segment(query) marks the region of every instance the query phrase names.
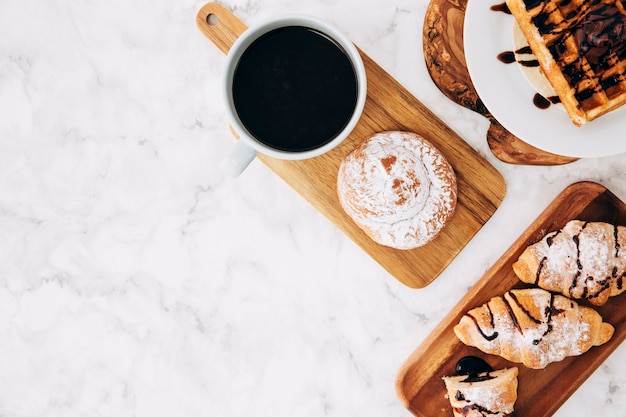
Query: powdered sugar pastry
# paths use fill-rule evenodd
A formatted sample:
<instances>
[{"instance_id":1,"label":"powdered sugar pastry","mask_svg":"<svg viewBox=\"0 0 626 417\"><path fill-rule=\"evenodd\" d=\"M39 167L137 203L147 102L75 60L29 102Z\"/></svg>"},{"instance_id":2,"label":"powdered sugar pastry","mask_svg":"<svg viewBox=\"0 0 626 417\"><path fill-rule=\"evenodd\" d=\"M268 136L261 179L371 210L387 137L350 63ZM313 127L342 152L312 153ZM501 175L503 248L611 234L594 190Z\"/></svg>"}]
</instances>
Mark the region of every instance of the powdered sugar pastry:
<instances>
[{"instance_id":1,"label":"powdered sugar pastry","mask_svg":"<svg viewBox=\"0 0 626 417\"><path fill-rule=\"evenodd\" d=\"M512 362L519 362L530 368L541 369L553 362L558 362L569 356L577 356L596 346L606 343L614 334L614 326L603 321L601 316L593 309L579 305L569 298L537 288L523 289L511 290L500 296L493 297L486 303L467 312L454 328L454 332L464 344L476 347L486 353L498 355Z\"/></svg>"},{"instance_id":2,"label":"powdered sugar pastry","mask_svg":"<svg viewBox=\"0 0 626 417\"><path fill-rule=\"evenodd\" d=\"M359 145L341 164L337 182L339 200L343 208L362 229L375 241L381 244L401 249L411 249L425 244L436 237L453 215L456 204L456 179L452 168L443 156L433 145L414 133L393 131L375 134Z\"/></svg>"},{"instance_id":3,"label":"powdered sugar pastry","mask_svg":"<svg viewBox=\"0 0 626 417\"><path fill-rule=\"evenodd\" d=\"M576 299L586 299L594 305L601 305L607 302L609 298L623 293L626 288L626 227L602 222L590 222L578 220L571 220L561 229L548 233L538 242L527 247L513 266L514 271L522 281L537 285L547 290L559 292L568 297Z\"/></svg>"}]
</instances>

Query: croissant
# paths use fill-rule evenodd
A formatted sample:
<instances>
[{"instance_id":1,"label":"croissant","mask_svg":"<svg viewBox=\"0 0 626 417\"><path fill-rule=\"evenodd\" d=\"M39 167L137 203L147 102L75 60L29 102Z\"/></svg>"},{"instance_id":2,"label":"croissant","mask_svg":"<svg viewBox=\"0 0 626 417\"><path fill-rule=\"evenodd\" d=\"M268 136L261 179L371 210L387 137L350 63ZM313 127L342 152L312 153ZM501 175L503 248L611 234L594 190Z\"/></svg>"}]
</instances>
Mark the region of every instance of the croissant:
<instances>
[{"instance_id":1,"label":"croissant","mask_svg":"<svg viewBox=\"0 0 626 417\"><path fill-rule=\"evenodd\" d=\"M470 378L466 375L456 376L444 376L443 379L446 386L448 396L455 417L481 416L485 415L496 417L506 417L512 415L517 396L518 379L517 381L518 367L514 367L500 370L478 374L477 378Z\"/></svg>"},{"instance_id":2,"label":"croissant","mask_svg":"<svg viewBox=\"0 0 626 417\"><path fill-rule=\"evenodd\" d=\"M626 290L624 283L626 276L626 227L600 222L587 222L572 220L562 229L549 233L540 241L526 248L517 261L513 265L514 272L523 282L535 284L544 289L557 292L574 299L586 299L594 305L603 305L612 296L618 295Z\"/></svg>"},{"instance_id":3,"label":"croissant","mask_svg":"<svg viewBox=\"0 0 626 417\"><path fill-rule=\"evenodd\" d=\"M614 330L613 326L602 321L602 317L592 308L581 306L566 297L537 288L509 290L502 296L494 297L485 304L466 313L454 328L454 332L464 344L476 347L485 353L498 355L512 362L521 363L530 368L543 369L550 363L560 361L566 357L580 355L591 348L605 343L612 337Z\"/></svg>"}]
</instances>

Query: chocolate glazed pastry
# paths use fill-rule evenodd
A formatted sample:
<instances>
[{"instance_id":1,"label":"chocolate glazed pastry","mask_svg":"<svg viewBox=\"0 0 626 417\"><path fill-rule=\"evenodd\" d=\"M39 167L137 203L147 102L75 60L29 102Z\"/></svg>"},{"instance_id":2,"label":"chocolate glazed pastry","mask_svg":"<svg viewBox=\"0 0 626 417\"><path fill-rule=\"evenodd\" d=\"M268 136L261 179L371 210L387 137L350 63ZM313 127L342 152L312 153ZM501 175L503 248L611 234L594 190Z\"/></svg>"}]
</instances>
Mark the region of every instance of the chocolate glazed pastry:
<instances>
[{"instance_id":1,"label":"chocolate glazed pastry","mask_svg":"<svg viewBox=\"0 0 626 417\"><path fill-rule=\"evenodd\" d=\"M467 0L451 1L447 0L431 0L426 13L423 29L423 47L426 66L432 79L438 88L450 99L458 104L482 115L489 119L491 123L487 133L487 141L491 151L501 161L513 164L536 165L557 165L566 164L577 160L577 158L566 157L543 151L530 145L513 135L494 119L479 97L471 81L465 59L463 41L463 25ZM494 2L491 7L494 13L507 13L506 3ZM487 2L484 7L489 7Z\"/></svg>"},{"instance_id":2,"label":"chocolate glazed pastry","mask_svg":"<svg viewBox=\"0 0 626 417\"><path fill-rule=\"evenodd\" d=\"M495 371L481 358L470 356L461 359L456 366L456 375L443 377L448 397L455 417L470 416L508 417L512 415L517 397L517 383L518 368L514 367Z\"/></svg>"}]
</instances>

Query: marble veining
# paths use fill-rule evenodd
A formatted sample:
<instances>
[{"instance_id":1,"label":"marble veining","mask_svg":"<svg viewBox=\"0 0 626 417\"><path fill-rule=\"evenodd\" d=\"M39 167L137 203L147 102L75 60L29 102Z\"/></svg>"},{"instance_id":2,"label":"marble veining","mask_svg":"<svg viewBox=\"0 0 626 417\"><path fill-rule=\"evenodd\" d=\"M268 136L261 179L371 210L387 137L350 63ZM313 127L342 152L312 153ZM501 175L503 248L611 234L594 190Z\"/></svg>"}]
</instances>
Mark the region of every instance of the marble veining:
<instances>
[{"instance_id":1,"label":"marble veining","mask_svg":"<svg viewBox=\"0 0 626 417\"><path fill-rule=\"evenodd\" d=\"M483 273L565 186L580 180L596 180L626 199L626 155L584 160L560 167L526 167L503 164L492 156L484 140L487 120L445 99L430 80L423 61L421 31L428 0L310 0L231 0L222 2L249 25L281 12L309 13L331 21L500 170L507 181L507 196L493 217L433 285L414 291L397 282L258 160L236 181L222 176L218 165L232 143L219 95L224 56L195 28L195 14L204 1L32 1L4 0L0 2L0 416L283 416L409 416L395 395L394 380L399 366ZM622 415L626 405L626 346L620 347L558 411L557 416Z\"/></svg>"}]
</instances>

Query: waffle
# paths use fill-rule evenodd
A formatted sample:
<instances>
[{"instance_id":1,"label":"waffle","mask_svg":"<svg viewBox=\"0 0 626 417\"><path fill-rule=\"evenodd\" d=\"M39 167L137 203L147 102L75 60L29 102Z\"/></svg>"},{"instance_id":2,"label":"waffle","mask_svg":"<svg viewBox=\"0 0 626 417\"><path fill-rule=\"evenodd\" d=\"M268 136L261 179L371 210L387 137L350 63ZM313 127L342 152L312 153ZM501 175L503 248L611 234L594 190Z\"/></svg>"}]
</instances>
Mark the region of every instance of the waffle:
<instances>
[{"instance_id":1,"label":"waffle","mask_svg":"<svg viewBox=\"0 0 626 417\"><path fill-rule=\"evenodd\" d=\"M542 71L557 93L572 122L579 127L623 105L626 101L626 11L621 0L507 0L506 3L539 62Z\"/></svg>"}]
</instances>

